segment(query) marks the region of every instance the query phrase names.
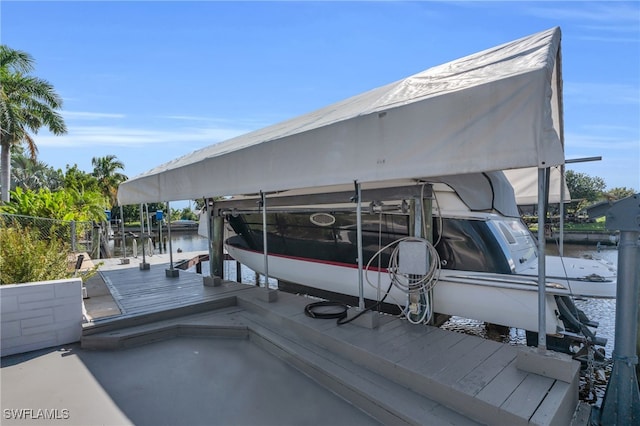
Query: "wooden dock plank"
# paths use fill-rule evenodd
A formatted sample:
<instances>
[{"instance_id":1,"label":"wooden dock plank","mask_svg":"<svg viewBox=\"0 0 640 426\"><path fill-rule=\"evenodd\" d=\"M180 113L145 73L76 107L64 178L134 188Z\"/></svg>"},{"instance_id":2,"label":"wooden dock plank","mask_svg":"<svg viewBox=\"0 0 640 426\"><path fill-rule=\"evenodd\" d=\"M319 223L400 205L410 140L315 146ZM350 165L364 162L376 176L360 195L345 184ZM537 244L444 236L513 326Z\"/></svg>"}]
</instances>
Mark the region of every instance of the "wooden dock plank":
<instances>
[{"instance_id":1,"label":"wooden dock plank","mask_svg":"<svg viewBox=\"0 0 640 426\"><path fill-rule=\"evenodd\" d=\"M220 287L204 287L201 275L181 271L178 278L166 278L164 268L154 266L151 271L141 271L136 268L124 268L101 271L109 285L113 295L123 307L124 318L152 312L160 312L183 306L225 299L242 294L237 300L237 309L251 311L260 319L273 324L275 330L287 328L295 336L313 341L315 345L337 353L360 367L369 369L429 398L436 397L460 407L462 414L471 405L485 423L494 415L520 423L530 420L542 423L557 421L572 403L572 392L567 387L556 384L553 380L517 369L515 363L517 348L460 333L427 326L416 326L399 319L387 319L378 329L370 329L352 324L338 326L335 321L309 318L304 313L304 307L315 300L284 293L279 293L277 302L269 303L260 299L256 286L226 282Z\"/></svg>"},{"instance_id":2,"label":"wooden dock plank","mask_svg":"<svg viewBox=\"0 0 640 426\"><path fill-rule=\"evenodd\" d=\"M501 345L496 352L493 353L475 368L469 372L455 383L451 384L454 388L466 393L474 396L482 390L486 386L511 363L515 361L517 354L517 350L511 346L505 345Z\"/></svg>"},{"instance_id":3,"label":"wooden dock plank","mask_svg":"<svg viewBox=\"0 0 640 426\"><path fill-rule=\"evenodd\" d=\"M475 346L472 350L466 351L462 356L455 360L451 360L448 364L437 373L433 377L441 383L448 385L452 385L457 382L471 372L475 371L480 364L491 358L493 354L505 345L499 343L486 340L482 340L479 345Z\"/></svg>"},{"instance_id":4,"label":"wooden dock plank","mask_svg":"<svg viewBox=\"0 0 640 426\"><path fill-rule=\"evenodd\" d=\"M542 376L534 374L528 374L527 376L501 406L502 409L523 418L530 419L533 415L537 408L542 402L554 384L555 380Z\"/></svg>"},{"instance_id":5,"label":"wooden dock plank","mask_svg":"<svg viewBox=\"0 0 640 426\"><path fill-rule=\"evenodd\" d=\"M428 352L432 346L437 344L438 340L443 338L448 334L440 329L431 327L423 330L421 334L416 336L414 332L407 333L408 341L400 345L396 345L392 347L382 347L377 349L377 352L383 357L396 364L409 357L410 357L413 352ZM405 323L402 323L405 329L410 326Z\"/></svg>"},{"instance_id":6,"label":"wooden dock plank","mask_svg":"<svg viewBox=\"0 0 640 426\"><path fill-rule=\"evenodd\" d=\"M570 389L572 385L557 379L541 404L537 408L534 414L530 419L531 424L560 425L570 424L572 418L568 414L572 413L571 408L578 406L578 393Z\"/></svg>"},{"instance_id":7,"label":"wooden dock plank","mask_svg":"<svg viewBox=\"0 0 640 426\"><path fill-rule=\"evenodd\" d=\"M515 356L514 360L501 370L499 374L480 391L476 395L477 398L490 404L500 407L514 391L525 379L527 377L527 373L516 368L515 363Z\"/></svg>"},{"instance_id":8,"label":"wooden dock plank","mask_svg":"<svg viewBox=\"0 0 640 426\"><path fill-rule=\"evenodd\" d=\"M415 341L416 338L413 334L409 333L409 329L403 325L401 320L394 321L395 326L376 329L374 329L367 333L362 333L354 337L351 341L351 343L366 350L380 350L382 346L389 348L406 344L408 342Z\"/></svg>"},{"instance_id":9,"label":"wooden dock plank","mask_svg":"<svg viewBox=\"0 0 640 426\"><path fill-rule=\"evenodd\" d=\"M435 333L434 335L424 336L415 342L415 346L406 348L408 356L404 357L397 362L398 365L410 370L417 370L432 360L446 355L447 351L452 347L465 338L464 334L453 332L443 332L446 334ZM435 336L435 340L430 338ZM412 342L407 345L412 345Z\"/></svg>"},{"instance_id":10,"label":"wooden dock plank","mask_svg":"<svg viewBox=\"0 0 640 426\"><path fill-rule=\"evenodd\" d=\"M217 300L231 295L238 291L254 288L252 286L228 282L224 282L222 286L216 287L203 286L202 277L196 274L186 272L182 272L178 278L166 278L164 268L157 267L149 271L144 271L134 268L108 269L100 271L116 303L122 311L122 317L128 317L200 303Z\"/></svg>"},{"instance_id":11,"label":"wooden dock plank","mask_svg":"<svg viewBox=\"0 0 640 426\"><path fill-rule=\"evenodd\" d=\"M470 351L474 351L482 342L483 340L475 336L463 335L463 338L447 348L442 348L447 354L446 356L432 357L424 362L416 366L415 370L428 376L434 378L436 378L442 370L452 363L457 363L459 359L464 358Z\"/></svg>"}]
</instances>

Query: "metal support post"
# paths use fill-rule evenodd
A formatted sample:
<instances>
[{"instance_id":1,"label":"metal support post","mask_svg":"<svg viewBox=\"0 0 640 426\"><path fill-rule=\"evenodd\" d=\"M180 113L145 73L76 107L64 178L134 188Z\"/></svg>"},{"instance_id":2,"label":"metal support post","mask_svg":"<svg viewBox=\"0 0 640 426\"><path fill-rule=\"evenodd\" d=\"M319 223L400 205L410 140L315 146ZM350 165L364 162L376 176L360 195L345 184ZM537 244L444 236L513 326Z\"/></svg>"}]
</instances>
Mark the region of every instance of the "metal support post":
<instances>
[{"instance_id":1,"label":"metal support post","mask_svg":"<svg viewBox=\"0 0 640 426\"><path fill-rule=\"evenodd\" d=\"M222 247L215 243L216 239L215 232L216 223L215 222L215 209L213 199L206 199L207 223L208 250L209 254L209 276L203 276L203 285L207 286L216 287L222 285L222 278L216 275L217 271L215 259L222 250Z\"/></svg>"},{"instance_id":2,"label":"metal support post","mask_svg":"<svg viewBox=\"0 0 640 426\"><path fill-rule=\"evenodd\" d=\"M606 229L621 231L618 249L618 266L616 304L615 339L614 350L612 356L614 364L600 411L600 425L640 424L640 394L636 368L638 364L638 306L640 302L640 274L639 270L640 250L639 242L640 230L640 193L617 202L607 210Z\"/></svg>"},{"instance_id":3,"label":"metal support post","mask_svg":"<svg viewBox=\"0 0 640 426\"><path fill-rule=\"evenodd\" d=\"M206 209L207 207L207 234L208 238L209 258L210 259L209 266L209 275L212 279L215 275L215 270L214 265L211 261L215 256L215 247L213 242L214 240L214 210L213 200L208 199Z\"/></svg>"},{"instance_id":4,"label":"metal support post","mask_svg":"<svg viewBox=\"0 0 640 426\"><path fill-rule=\"evenodd\" d=\"M76 222L72 220L70 223L70 233L71 245L71 249L73 253L76 253Z\"/></svg>"},{"instance_id":5,"label":"metal support post","mask_svg":"<svg viewBox=\"0 0 640 426\"><path fill-rule=\"evenodd\" d=\"M141 202L140 207L140 224L141 228L140 233L140 240L142 248L142 262L139 266L140 270L150 270L150 265L146 262L145 251L145 247L144 224L143 209L143 205Z\"/></svg>"},{"instance_id":6,"label":"metal support post","mask_svg":"<svg viewBox=\"0 0 640 426\"><path fill-rule=\"evenodd\" d=\"M267 228L267 213L266 196L264 192L260 191L261 200L260 203L262 209L263 231L263 241L264 263L264 270L265 290L262 297L265 301L270 302L274 302L277 298L277 290L269 290L269 280L268 257L268 245L267 241L268 237Z\"/></svg>"},{"instance_id":7,"label":"metal support post","mask_svg":"<svg viewBox=\"0 0 640 426\"><path fill-rule=\"evenodd\" d=\"M546 205L545 201L546 187L546 178L547 174L545 168L539 168L538 171L538 349L542 350L546 350L546 276L545 253L545 227Z\"/></svg>"},{"instance_id":8,"label":"metal support post","mask_svg":"<svg viewBox=\"0 0 640 426\"><path fill-rule=\"evenodd\" d=\"M265 288L268 289L269 274L268 267L268 239L267 230L266 197L264 193L260 190L262 212L263 228L263 242L264 264L264 272Z\"/></svg>"},{"instance_id":9,"label":"metal support post","mask_svg":"<svg viewBox=\"0 0 640 426\"><path fill-rule=\"evenodd\" d=\"M172 242L171 235L171 213L170 204L168 201L166 204L168 221L167 219L167 231L169 242L170 268L165 270L165 276L171 278L175 278L179 276L179 269L174 269L173 260Z\"/></svg>"},{"instance_id":10,"label":"metal support post","mask_svg":"<svg viewBox=\"0 0 640 426\"><path fill-rule=\"evenodd\" d=\"M362 231L362 219L361 215L362 211L361 204L361 186L359 182L355 181L356 196L355 196L357 204L356 208L357 222L357 254L358 276L359 303L358 307L361 312L365 309L363 279L363 264Z\"/></svg>"},{"instance_id":11,"label":"metal support post","mask_svg":"<svg viewBox=\"0 0 640 426\"><path fill-rule=\"evenodd\" d=\"M121 229L120 228L121 236L121 251L122 255L121 260L121 264L129 264L129 260L126 256L126 246L125 229L124 224L123 207L119 206L120 213L120 217Z\"/></svg>"},{"instance_id":12,"label":"metal support post","mask_svg":"<svg viewBox=\"0 0 640 426\"><path fill-rule=\"evenodd\" d=\"M412 204L414 207L414 227L413 236L417 238L422 238L423 234L423 204L421 199L418 198L414 199Z\"/></svg>"},{"instance_id":13,"label":"metal support post","mask_svg":"<svg viewBox=\"0 0 640 426\"><path fill-rule=\"evenodd\" d=\"M215 215L212 219L213 229L213 238L212 242L213 250L213 257L210 257L212 276L222 279L224 276L224 216Z\"/></svg>"},{"instance_id":14,"label":"metal support post","mask_svg":"<svg viewBox=\"0 0 640 426\"><path fill-rule=\"evenodd\" d=\"M162 239L163 241L162 234L162 227L164 219L165 218L159 219L157 216L156 218L158 222L158 232L159 240L158 238L159 253L162 254L163 252Z\"/></svg>"},{"instance_id":15,"label":"metal support post","mask_svg":"<svg viewBox=\"0 0 640 426\"><path fill-rule=\"evenodd\" d=\"M559 256L562 257L564 256L564 213L565 205L564 207L565 199L565 194L564 190L565 184L565 168L564 164L560 166L560 191L559 214L559 228L560 226L559 235Z\"/></svg>"}]
</instances>

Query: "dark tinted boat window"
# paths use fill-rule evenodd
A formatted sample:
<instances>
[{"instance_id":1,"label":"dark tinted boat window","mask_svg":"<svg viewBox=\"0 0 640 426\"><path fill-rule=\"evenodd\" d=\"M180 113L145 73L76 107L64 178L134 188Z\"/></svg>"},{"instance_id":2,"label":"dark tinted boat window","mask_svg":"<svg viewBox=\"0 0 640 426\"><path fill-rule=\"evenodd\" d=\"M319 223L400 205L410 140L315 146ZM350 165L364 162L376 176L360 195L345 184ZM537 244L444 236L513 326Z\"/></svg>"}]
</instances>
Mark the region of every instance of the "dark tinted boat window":
<instances>
[{"instance_id":1,"label":"dark tinted boat window","mask_svg":"<svg viewBox=\"0 0 640 426\"><path fill-rule=\"evenodd\" d=\"M337 220L332 226L317 226L310 221L311 213L271 213L267 215L267 225L269 251L275 254L349 264L357 264L356 219L355 214L338 212L333 214ZM435 240L442 235L436 248L443 263L443 268L482 272L510 273L510 267L503 251L486 222L479 220L445 218L441 221L436 218L433 223ZM407 236L409 227L409 217L404 215L382 215L382 223L379 215L362 214L363 234L363 256L365 265L379 249L394 241ZM262 214L240 215L236 218L230 217L229 221L235 232L242 237L249 248L262 251ZM389 249L382 255L381 266L386 268L391 250ZM372 266L378 266L376 260Z\"/></svg>"},{"instance_id":2,"label":"dark tinted boat window","mask_svg":"<svg viewBox=\"0 0 640 426\"><path fill-rule=\"evenodd\" d=\"M438 229L438 221L434 220L435 237L437 241L437 234L443 234L436 248L445 269L453 269L482 272L511 273L510 267L503 251L495 237L488 227L486 222L480 220L458 219L445 218L442 222L443 230Z\"/></svg>"},{"instance_id":3,"label":"dark tinted boat window","mask_svg":"<svg viewBox=\"0 0 640 426\"><path fill-rule=\"evenodd\" d=\"M318 226L311 221L312 213L275 213L267 214L267 227L269 251L276 254L350 264L355 264L357 257L356 235L357 228L355 215L348 213L339 212L332 213L336 220L331 226ZM363 234L363 256L365 265L378 250L393 241L407 235L408 220L406 216L383 215L382 226L378 215L362 214ZM242 236L249 248L260 251L262 247L262 214L249 214L229 218L229 222L236 233ZM388 265L388 252L382 258L382 266Z\"/></svg>"}]
</instances>

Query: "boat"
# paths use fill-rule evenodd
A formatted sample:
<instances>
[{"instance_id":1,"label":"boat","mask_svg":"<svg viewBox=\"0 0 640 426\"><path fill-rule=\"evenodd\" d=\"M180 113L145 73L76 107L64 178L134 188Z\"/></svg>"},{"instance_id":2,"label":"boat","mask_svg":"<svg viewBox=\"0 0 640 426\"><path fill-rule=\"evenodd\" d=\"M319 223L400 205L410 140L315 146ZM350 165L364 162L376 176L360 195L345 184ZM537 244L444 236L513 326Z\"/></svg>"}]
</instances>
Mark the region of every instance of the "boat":
<instances>
[{"instance_id":1,"label":"boat","mask_svg":"<svg viewBox=\"0 0 640 426\"><path fill-rule=\"evenodd\" d=\"M513 191L502 172L487 172L430 179L414 184L418 194L428 182L432 189L432 240L436 253L438 276L428 295L430 313L464 317L495 324L527 330L532 341L538 328L538 263L542 257L538 253L536 240L519 216ZM328 205L280 207L266 213L267 229L268 274L281 282L281 288L354 304L359 293L356 215L354 203ZM584 341L586 337L604 346L606 340L597 338L591 328L598 326L574 306L573 298L616 298L616 272L613 266L595 259L544 256L546 268L546 333L566 352L571 341ZM386 311L411 313L411 295L392 283L395 278L407 280L393 264L394 243L411 237L415 213L410 209L411 199L373 200L362 216L362 240L365 283L364 296L369 305L379 302L388 293ZM255 209L230 213L226 218L235 235L226 240L226 249L231 256L256 271L264 274L263 214Z\"/></svg>"},{"instance_id":2,"label":"boat","mask_svg":"<svg viewBox=\"0 0 640 426\"><path fill-rule=\"evenodd\" d=\"M436 311L534 331L539 329L549 335L595 341L592 325L573 305L571 297L613 297L616 274L605 265L545 258L550 270L538 266L538 248L518 217L512 186L506 184L503 171L535 167L539 187L547 186L552 167L561 167L565 162L560 28L552 28L431 68L308 113L200 149L156 167L119 185L118 198L120 205L204 198L209 225L210 251L222 260L220 217L225 215L237 235L227 241L228 254L255 270L274 277L338 295L360 296L360 266L355 267L358 250L364 251L359 260L372 259L384 242L402 238L409 253L426 250L430 259L442 258L428 265L433 278L413 280L409 275L426 276L419 267L414 274L384 264L396 249L383 250L364 271L373 285L363 284L364 298L376 302L389 293L384 303L398 303L408 319L419 322ZM370 214L355 216L353 183L364 191L357 204L371 203ZM429 223L434 232L433 251L416 230ZM267 223L266 247L262 246L262 215L255 202L263 202ZM355 244L354 237L362 231L364 245ZM433 215L422 224L414 218ZM356 226L357 216L364 219L363 227ZM400 288L409 287L409 301ZM538 194L539 205L548 199ZM544 302L538 313L538 297ZM546 292L537 286L544 281Z\"/></svg>"}]
</instances>

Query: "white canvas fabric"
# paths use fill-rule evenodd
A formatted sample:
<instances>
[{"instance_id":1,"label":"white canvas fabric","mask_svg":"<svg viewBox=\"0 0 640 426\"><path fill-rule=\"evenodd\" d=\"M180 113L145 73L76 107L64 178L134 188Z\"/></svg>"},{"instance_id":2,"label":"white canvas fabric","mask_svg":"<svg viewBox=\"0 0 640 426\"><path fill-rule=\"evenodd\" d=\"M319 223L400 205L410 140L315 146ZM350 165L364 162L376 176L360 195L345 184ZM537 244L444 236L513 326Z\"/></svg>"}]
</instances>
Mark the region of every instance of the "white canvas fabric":
<instances>
[{"instance_id":1,"label":"white canvas fabric","mask_svg":"<svg viewBox=\"0 0 640 426\"><path fill-rule=\"evenodd\" d=\"M367 92L299 117L210 146L166 163L121 184L118 194L120 204L179 200L318 187L351 183L356 180L362 183L452 175L527 167L546 167L563 164L561 71L560 66L560 28L548 30L432 68L397 82Z\"/></svg>"},{"instance_id":2,"label":"white canvas fabric","mask_svg":"<svg viewBox=\"0 0 640 426\"><path fill-rule=\"evenodd\" d=\"M538 201L538 168L533 168L529 168L506 170L504 173L514 189L516 202L518 206L537 205ZM550 168L549 189L548 202L556 204L561 202L561 175L560 166ZM565 181L564 188L564 200L567 204L571 199L569 190Z\"/></svg>"}]
</instances>

